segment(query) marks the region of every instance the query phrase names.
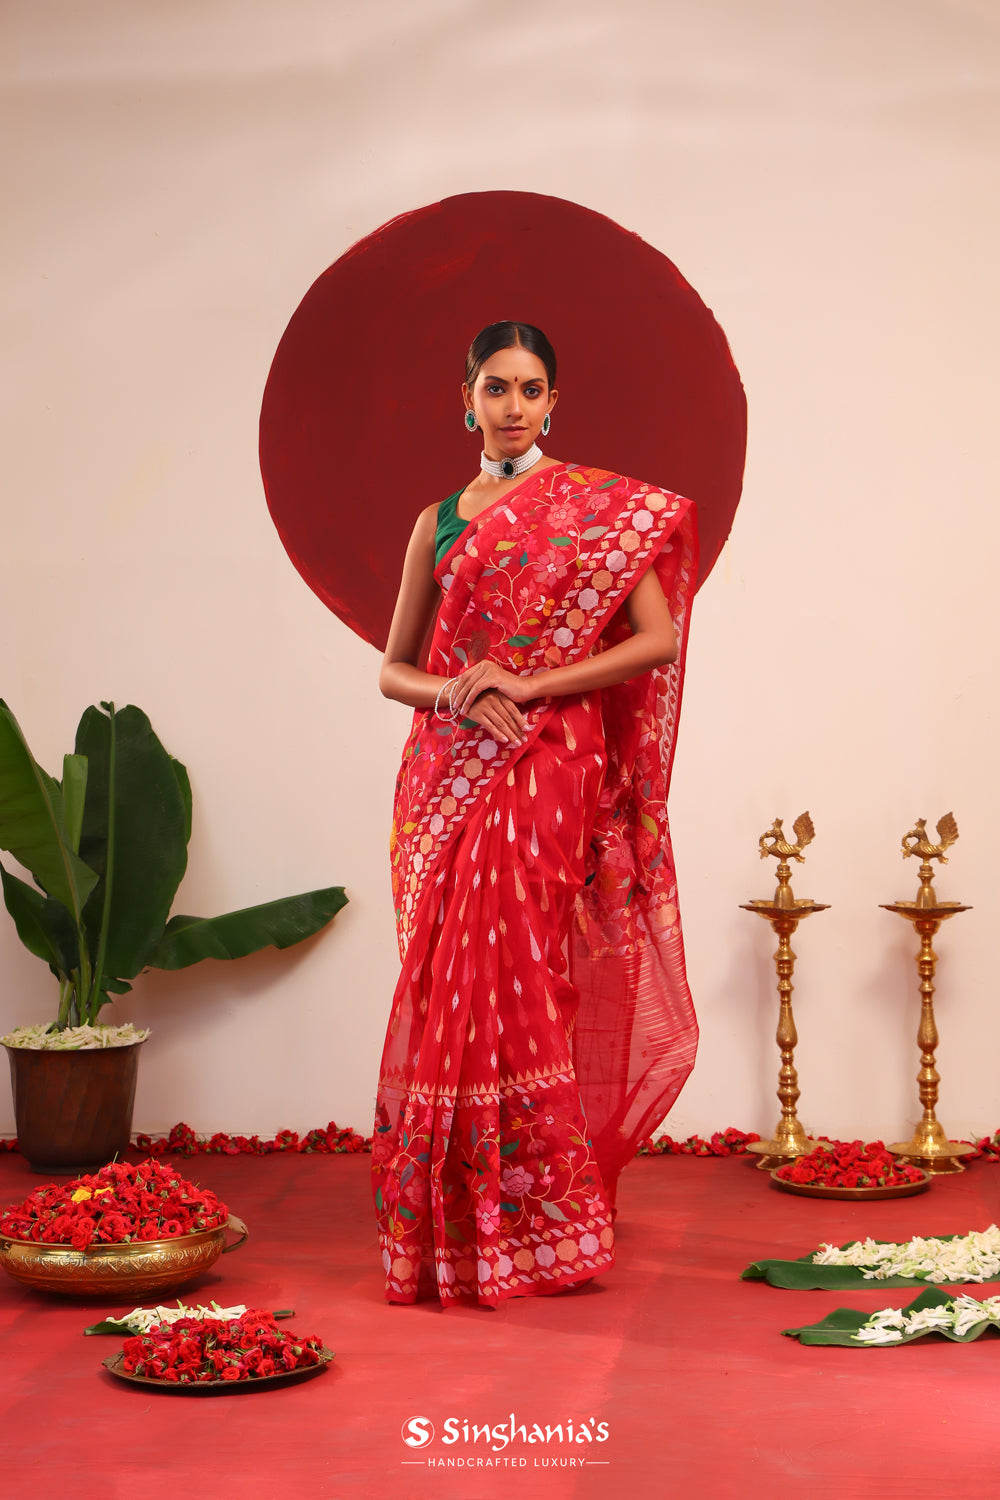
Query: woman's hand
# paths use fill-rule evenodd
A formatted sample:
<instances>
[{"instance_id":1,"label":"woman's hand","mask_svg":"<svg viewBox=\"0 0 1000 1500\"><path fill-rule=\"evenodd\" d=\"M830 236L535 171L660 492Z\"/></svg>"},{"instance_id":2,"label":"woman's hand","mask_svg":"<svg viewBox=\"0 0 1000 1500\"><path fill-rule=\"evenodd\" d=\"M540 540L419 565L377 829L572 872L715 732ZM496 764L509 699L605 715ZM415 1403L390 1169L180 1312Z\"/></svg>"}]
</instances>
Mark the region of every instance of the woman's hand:
<instances>
[{"instance_id":1,"label":"woman's hand","mask_svg":"<svg viewBox=\"0 0 1000 1500\"><path fill-rule=\"evenodd\" d=\"M460 717L470 718L487 730L498 740L504 743L522 744L525 731L525 718L516 705L503 693L494 688L481 693Z\"/></svg>"},{"instance_id":2,"label":"woman's hand","mask_svg":"<svg viewBox=\"0 0 1000 1500\"><path fill-rule=\"evenodd\" d=\"M487 658L476 663L462 673L452 696L452 702L459 717L468 716L471 706L480 695L490 691L498 691L512 704L524 702L537 694L531 692L530 678L523 678L509 672L493 661Z\"/></svg>"}]
</instances>

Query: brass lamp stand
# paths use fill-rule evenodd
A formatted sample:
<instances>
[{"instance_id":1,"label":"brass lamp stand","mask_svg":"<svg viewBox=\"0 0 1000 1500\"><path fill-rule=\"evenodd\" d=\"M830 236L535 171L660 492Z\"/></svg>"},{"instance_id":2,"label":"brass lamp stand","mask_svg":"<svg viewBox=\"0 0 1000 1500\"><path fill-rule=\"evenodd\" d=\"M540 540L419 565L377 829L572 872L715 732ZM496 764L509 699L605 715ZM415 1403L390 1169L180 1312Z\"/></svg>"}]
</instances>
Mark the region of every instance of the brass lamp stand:
<instances>
[{"instance_id":1,"label":"brass lamp stand","mask_svg":"<svg viewBox=\"0 0 1000 1500\"><path fill-rule=\"evenodd\" d=\"M939 1040L933 1008L934 980L937 958L931 942L942 923L955 915L971 908L958 902L939 902L933 887L932 859L948 862L944 852L958 837L957 823L950 812L936 825L940 843L931 845L926 833L924 818L902 840L903 857L921 856L920 885L915 901L884 904L882 908L909 919L921 941L916 961L920 977L921 1015L917 1038L921 1053L921 1066L917 1076L923 1116L911 1140L888 1145L889 1151L931 1174L955 1173L965 1170L960 1159L976 1149L968 1143L950 1141L936 1116L940 1077L935 1064L935 1055Z\"/></svg>"},{"instance_id":2,"label":"brass lamp stand","mask_svg":"<svg viewBox=\"0 0 1000 1500\"><path fill-rule=\"evenodd\" d=\"M781 819L775 819L774 824L759 840L760 857L776 856L778 885L772 900L753 900L740 906L767 919L778 938L778 948L774 956L778 980L779 1014L776 1036L781 1058L777 1092L781 1105L781 1116L772 1139L749 1143L748 1150L760 1155L759 1169L769 1171L815 1149L819 1143L808 1137L797 1117L796 1106L800 1093L793 1052L798 1041L791 1004L792 979L795 957L789 942L800 921L815 912L828 909L827 905L795 897L792 891L789 858L803 863L802 849L814 838L813 824L807 811L792 825L798 841L793 845L784 838Z\"/></svg>"}]
</instances>

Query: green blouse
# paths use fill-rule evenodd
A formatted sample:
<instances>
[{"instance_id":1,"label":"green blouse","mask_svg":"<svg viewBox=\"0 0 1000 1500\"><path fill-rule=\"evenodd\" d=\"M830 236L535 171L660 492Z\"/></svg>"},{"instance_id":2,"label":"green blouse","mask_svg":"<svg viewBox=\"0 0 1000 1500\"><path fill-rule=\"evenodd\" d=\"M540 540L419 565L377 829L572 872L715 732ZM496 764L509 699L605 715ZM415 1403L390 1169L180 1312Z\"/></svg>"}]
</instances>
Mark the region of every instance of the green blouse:
<instances>
[{"instance_id":1,"label":"green blouse","mask_svg":"<svg viewBox=\"0 0 1000 1500\"><path fill-rule=\"evenodd\" d=\"M438 507L435 543L435 565L439 564L470 523L457 515L457 504L464 490L459 490L443 501Z\"/></svg>"}]
</instances>

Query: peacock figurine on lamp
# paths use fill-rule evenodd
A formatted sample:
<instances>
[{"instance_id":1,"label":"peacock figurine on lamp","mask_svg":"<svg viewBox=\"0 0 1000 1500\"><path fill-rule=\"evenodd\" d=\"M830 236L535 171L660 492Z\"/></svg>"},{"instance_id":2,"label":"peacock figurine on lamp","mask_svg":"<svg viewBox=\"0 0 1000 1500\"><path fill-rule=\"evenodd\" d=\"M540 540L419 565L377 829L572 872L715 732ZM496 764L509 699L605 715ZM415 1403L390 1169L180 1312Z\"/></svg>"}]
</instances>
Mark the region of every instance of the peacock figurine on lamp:
<instances>
[{"instance_id":1,"label":"peacock figurine on lamp","mask_svg":"<svg viewBox=\"0 0 1000 1500\"><path fill-rule=\"evenodd\" d=\"M937 958L931 942L942 923L957 914L972 908L957 902L939 901L933 886L933 861L948 863L946 852L959 837L956 819L949 811L937 824L938 843L931 842L926 831L926 819L921 817L902 839L902 857L920 857L920 885L915 900L883 904L883 908L910 920L921 941L916 960L920 979L921 1013L917 1039L921 1052L921 1066L917 1076L923 1116L910 1140L889 1145L890 1151L930 1173L952 1173L964 1170L960 1158L973 1152L975 1147L967 1143L950 1141L936 1114L940 1077L936 1067L935 1055L939 1040L934 1013L934 978Z\"/></svg>"},{"instance_id":2,"label":"peacock figurine on lamp","mask_svg":"<svg viewBox=\"0 0 1000 1500\"><path fill-rule=\"evenodd\" d=\"M792 983L795 955L790 946L790 939L801 920L815 912L828 909L826 905L795 897L791 887L791 861L804 862L802 851L814 838L815 832L808 810L796 819L792 827L797 841L791 844L783 833L783 819L777 818L758 841L760 858L776 857L779 862L777 868L778 884L772 900L755 900L741 906L767 919L780 942L774 956L778 979L779 1015L776 1038L781 1058L777 1093L783 1109L772 1139L750 1143L748 1149L760 1155L759 1168L769 1171L815 1149L818 1142L808 1137L797 1117L796 1106L800 1093L794 1061L794 1050L798 1039L791 1005Z\"/></svg>"}]
</instances>

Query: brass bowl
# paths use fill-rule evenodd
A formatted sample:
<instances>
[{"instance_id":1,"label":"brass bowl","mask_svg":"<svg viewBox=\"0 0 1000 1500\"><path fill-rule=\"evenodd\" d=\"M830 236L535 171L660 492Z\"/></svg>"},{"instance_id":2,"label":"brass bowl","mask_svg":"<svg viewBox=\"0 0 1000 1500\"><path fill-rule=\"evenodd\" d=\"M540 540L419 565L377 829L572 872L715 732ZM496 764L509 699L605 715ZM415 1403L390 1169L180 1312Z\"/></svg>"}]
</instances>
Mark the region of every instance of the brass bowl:
<instances>
[{"instance_id":1,"label":"brass bowl","mask_svg":"<svg viewBox=\"0 0 1000 1500\"><path fill-rule=\"evenodd\" d=\"M81 1251L67 1245L37 1243L0 1236L0 1266L19 1282L35 1290L75 1296L99 1298L114 1303L138 1296L177 1289L210 1268L222 1254L235 1250L246 1241L249 1232L244 1222L230 1213L226 1226L158 1241L92 1245ZM226 1245L226 1228L236 1232L239 1238Z\"/></svg>"}]
</instances>

